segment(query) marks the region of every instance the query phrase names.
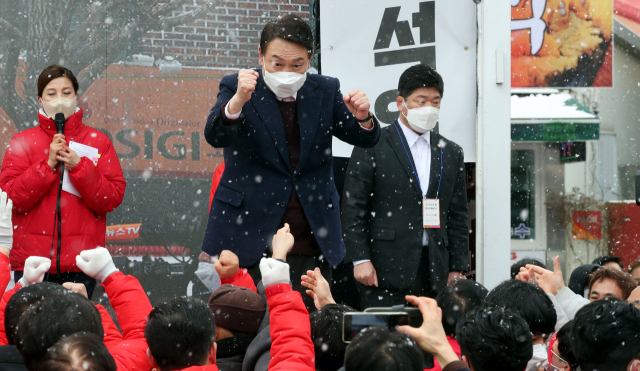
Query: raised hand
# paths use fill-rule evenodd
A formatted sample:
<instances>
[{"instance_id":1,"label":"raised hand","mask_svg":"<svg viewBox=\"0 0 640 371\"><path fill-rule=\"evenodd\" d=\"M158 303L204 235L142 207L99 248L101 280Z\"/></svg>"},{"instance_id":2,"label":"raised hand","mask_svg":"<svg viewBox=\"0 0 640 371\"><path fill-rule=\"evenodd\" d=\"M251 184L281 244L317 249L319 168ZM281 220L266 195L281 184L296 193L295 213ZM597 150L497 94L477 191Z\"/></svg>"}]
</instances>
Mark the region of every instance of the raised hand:
<instances>
[{"instance_id":1,"label":"raised hand","mask_svg":"<svg viewBox=\"0 0 640 371\"><path fill-rule=\"evenodd\" d=\"M446 334L442 325L442 310L438 307L437 302L433 299L424 297L406 296L405 299L413 305L418 307L423 316L423 323L420 328L416 328L409 326L399 326L397 331L406 333L414 339L422 349L436 357L440 366L444 369L446 365L458 359L447 339Z\"/></svg>"},{"instance_id":2,"label":"raised hand","mask_svg":"<svg viewBox=\"0 0 640 371\"><path fill-rule=\"evenodd\" d=\"M23 277L19 280L19 284L24 287L32 284L42 282L44 277L44 274L49 271L51 265L51 261L50 259L38 256L32 256L27 258L24 265Z\"/></svg>"},{"instance_id":3,"label":"raised hand","mask_svg":"<svg viewBox=\"0 0 640 371\"><path fill-rule=\"evenodd\" d=\"M343 99L346 105L349 110L357 119L362 120L368 116L370 108L370 103L365 93L359 90L360 89L356 89L343 96Z\"/></svg>"},{"instance_id":4,"label":"raised hand","mask_svg":"<svg viewBox=\"0 0 640 371\"><path fill-rule=\"evenodd\" d=\"M214 264L214 267L216 270L220 279L222 280L230 278L234 276L238 273L239 269L239 259L237 255L232 252L228 250L223 250L218 259Z\"/></svg>"},{"instance_id":5,"label":"raised hand","mask_svg":"<svg viewBox=\"0 0 640 371\"><path fill-rule=\"evenodd\" d=\"M259 75L256 71L249 69L240 70L238 74L238 85L236 93L229 102L228 111L231 115L240 113L244 104L251 99L251 94L255 91Z\"/></svg>"},{"instance_id":6,"label":"raised hand","mask_svg":"<svg viewBox=\"0 0 640 371\"><path fill-rule=\"evenodd\" d=\"M319 268L315 268L314 271L309 270L306 275L303 275L301 285L309 289L305 291L309 296L313 297L316 309L320 310L325 304L334 304L336 303L331 294L329 283L326 280L322 275Z\"/></svg>"},{"instance_id":7,"label":"raised hand","mask_svg":"<svg viewBox=\"0 0 640 371\"><path fill-rule=\"evenodd\" d=\"M563 275L560 264L559 260L559 256L554 257L554 271L552 272L543 268L537 266L531 265L527 265L526 269L532 270L538 285L547 293L555 295L565 287Z\"/></svg>"},{"instance_id":8,"label":"raised hand","mask_svg":"<svg viewBox=\"0 0 640 371\"><path fill-rule=\"evenodd\" d=\"M273 252L272 257L275 259L280 259L286 261L286 257L293 247L294 243L294 238L290 231L289 223L285 223L283 227L277 231L272 240L272 246Z\"/></svg>"},{"instance_id":9,"label":"raised hand","mask_svg":"<svg viewBox=\"0 0 640 371\"><path fill-rule=\"evenodd\" d=\"M118 271L114 264L111 256L108 250L102 246L94 249L82 251L76 258L76 264L83 272L89 276L98 280L103 281L110 275Z\"/></svg>"}]
</instances>

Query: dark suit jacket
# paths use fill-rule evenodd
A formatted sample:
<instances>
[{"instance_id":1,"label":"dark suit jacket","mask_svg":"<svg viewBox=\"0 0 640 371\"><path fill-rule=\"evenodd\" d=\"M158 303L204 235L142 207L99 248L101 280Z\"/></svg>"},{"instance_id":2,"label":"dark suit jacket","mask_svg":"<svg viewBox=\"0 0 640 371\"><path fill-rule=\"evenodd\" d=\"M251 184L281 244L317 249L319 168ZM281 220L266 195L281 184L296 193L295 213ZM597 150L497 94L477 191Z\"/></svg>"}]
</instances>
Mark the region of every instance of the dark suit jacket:
<instances>
[{"instance_id":1,"label":"dark suit jacket","mask_svg":"<svg viewBox=\"0 0 640 371\"><path fill-rule=\"evenodd\" d=\"M380 142L372 149L354 148L347 170L342 205L343 231L347 252L346 262L370 259L376 271L380 287L403 289L410 286L417 275L422 252L422 198L420 189L411 165L413 161L409 147L406 154L394 124L382 129ZM468 211L464 160L462 148L438 134L432 132L430 137L431 151L430 180L426 198L436 198L440 169L441 147L443 155L443 166L439 197L440 201L440 229L428 229L429 243L429 259L431 266L431 284L434 290L439 290L446 285L449 271L468 271ZM402 140L407 144L402 128L398 127Z\"/></svg>"},{"instance_id":2,"label":"dark suit jacket","mask_svg":"<svg viewBox=\"0 0 640 371\"><path fill-rule=\"evenodd\" d=\"M339 264L344 257L345 249L341 234L339 200L332 174L332 136L356 146L371 147L377 143L380 135L379 123L375 122L375 131L367 134L355 120L344 103L337 79L308 73L305 84L297 93L297 114L301 137L300 159L295 171L291 171L282 118L275 96L266 85L261 73L251 100L243 106L240 123L225 126L221 117L221 108L237 91L238 74L226 75L221 81L217 101L208 118L204 133L208 143L217 148L224 148L225 169L213 199L202 249L213 256L227 249L237 254L243 267L255 264L262 256L276 231L294 187L314 235L323 254L333 266Z\"/></svg>"}]
</instances>

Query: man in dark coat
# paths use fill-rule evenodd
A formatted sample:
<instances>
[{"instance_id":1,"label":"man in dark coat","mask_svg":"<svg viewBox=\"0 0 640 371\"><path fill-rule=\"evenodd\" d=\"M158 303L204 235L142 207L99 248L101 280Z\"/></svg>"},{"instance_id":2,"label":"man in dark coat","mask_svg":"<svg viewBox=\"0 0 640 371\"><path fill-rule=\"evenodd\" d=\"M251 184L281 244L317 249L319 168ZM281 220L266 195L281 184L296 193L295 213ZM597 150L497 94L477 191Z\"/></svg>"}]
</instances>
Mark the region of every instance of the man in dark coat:
<instances>
[{"instance_id":1,"label":"man in dark coat","mask_svg":"<svg viewBox=\"0 0 640 371\"><path fill-rule=\"evenodd\" d=\"M212 109L205 128L205 138L212 147L224 148L225 169L211 204L207 229L202 248L207 254L216 255L223 250L230 250L239 256L241 267L247 267L256 282L261 279L257 264L266 251L271 237L287 223L296 243L287 261L295 278L318 266L330 277L330 265L338 265L344 257L345 249L341 234L339 199L332 173L332 144L333 136L356 146L373 147L379 139L380 129L369 110L370 104L365 94L356 89L343 96L337 79L306 73L313 50L313 35L307 22L290 14L268 23L262 32L259 52L262 69L242 71L222 78L216 104ZM307 295L296 278L293 288ZM313 302L306 301L307 306L313 309Z\"/></svg>"},{"instance_id":2,"label":"man in dark coat","mask_svg":"<svg viewBox=\"0 0 640 371\"><path fill-rule=\"evenodd\" d=\"M354 148L347 170L342 207L343 231L347 252L346 260L354 263L354 274L361 292L362 308L402 304L406 294L435 297L441 288L459 278L468 270L468 211L464 157L461 147L433 131L436 124L443 92L443 79L436 71L425 65L415 65L406 70L400 78L397 105L400 112L399 118L391 125L383 129L379 144L372 149Z\"/></svg>"}]
</instances>

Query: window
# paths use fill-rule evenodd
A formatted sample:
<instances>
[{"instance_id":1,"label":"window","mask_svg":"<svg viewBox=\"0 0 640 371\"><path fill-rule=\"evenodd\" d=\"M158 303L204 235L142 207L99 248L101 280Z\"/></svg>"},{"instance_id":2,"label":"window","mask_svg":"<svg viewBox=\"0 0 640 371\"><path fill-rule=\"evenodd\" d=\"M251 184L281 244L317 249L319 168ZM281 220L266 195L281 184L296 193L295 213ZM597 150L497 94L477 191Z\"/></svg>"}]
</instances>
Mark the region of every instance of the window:
<instances>
[{"instance_id":1,"label":"window","mask_svg":"<svg viewBox=\"0 0 640 371\"><path fill-rule=\"evenodd\" d=\"M511 239L521 240L526 239L535 239L535 176L534 172L535 156L534 150L511 150Z\"/></svg>"}]
</instances>

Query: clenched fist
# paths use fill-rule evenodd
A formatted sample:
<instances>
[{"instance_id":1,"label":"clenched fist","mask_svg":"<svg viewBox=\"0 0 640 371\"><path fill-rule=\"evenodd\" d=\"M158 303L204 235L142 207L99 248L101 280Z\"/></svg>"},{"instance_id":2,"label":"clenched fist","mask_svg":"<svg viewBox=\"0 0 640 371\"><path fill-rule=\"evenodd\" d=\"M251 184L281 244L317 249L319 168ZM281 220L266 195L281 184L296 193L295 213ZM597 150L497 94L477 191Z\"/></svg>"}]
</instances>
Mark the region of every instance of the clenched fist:
<instances>
[{"instance_id":1,"label":"clenched fist","mask_svg":"<svg viewBox=\"0 0 640 371\"><path fill-rule=\"evenodd\" d=\"M356 89L343 96L343 99L346 105L349 110L357 119L362 120L368 116L370 108L370 103L365 93L359 90L360 89ZM363 123L363 125L367 123Z\"/></svg>"},{"instance_id":2,"label":"clenched fist","mask_svg":"<svg viewBox=\"0 0 640 371\"><path fill-rule=\"evenodd\" d=\"M230 278L234 276L238 273L239 269L239 259L237 255L232 252L228 250L223 250L218 259L214 264L214 267L216 270L220 279L222 280Z\"/></svg>"},{"instance_id":3,"label":"clenched fist","mask_svg":"<svg viewBox=\"0 0 640 371\"><path fill-rule=\"evenodd\" d=\"M286 257L293 247L294 243L294 238L290 231L289 223L285 223L283 227L279 229L272 239L272 246L273 252L272 257L275 259L280 259L286 261Z\"/></svg>"},{"instance_id":4,"label":"clenched fist","mask_svg":"<svg viewBox=\"0 0 640 371\"><path fill-rule=\"evenodd\" d=\"M256 71L249 69L240 70L238 74L238 85L236 93L229 102L228 111L231 114L238 114L242 109L243 105L251 99L251 94L255 91L257 82L259 75Z\"/></svg>"}]
</instances>

